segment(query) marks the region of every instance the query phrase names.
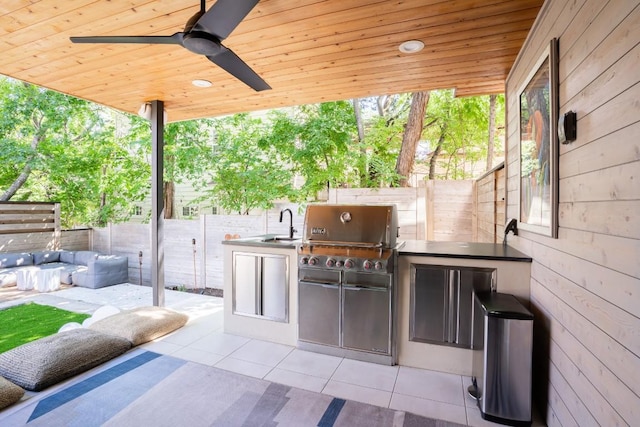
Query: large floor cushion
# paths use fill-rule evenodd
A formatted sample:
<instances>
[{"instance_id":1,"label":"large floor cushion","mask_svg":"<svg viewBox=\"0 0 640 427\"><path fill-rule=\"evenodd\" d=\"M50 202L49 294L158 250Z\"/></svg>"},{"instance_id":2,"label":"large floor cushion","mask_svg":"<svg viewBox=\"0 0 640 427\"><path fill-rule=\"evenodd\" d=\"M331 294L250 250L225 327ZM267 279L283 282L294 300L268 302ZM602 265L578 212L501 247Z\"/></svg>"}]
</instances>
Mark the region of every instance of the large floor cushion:
<instances>
[{"instance_id":1,"label":"large floor cushion","mask_svg":"<svg viewBox=\"0 0 640 427\"><path fill-rule=\"evenodd\" d=\"M80 328L63 332L33 341L0 354L0 375L14 383L28 390L39 391L47 387L99 365L125 352L131 348L131 343L126 339L94 330Z\"/></svg>"},{"instance_id":2,"label":"large floor cushion","mask_svg":"<svg viewBox=\"0 0 640 427\"><path fill-rule=\"evenodd\" d=\"M188 320L188 316L166 308L152 306L126 310L121 312L97 321L90 326L90 329L119 336L128 339L135 346L145 343L169 333L185 325Z\"/></svg>"},{"instance_id":3,"label":"large floor cushion","mask_svg":"<svg viewBox=\"0 0 640 427\"><path fill-rule=\"evenodd\" d=\"M1 410L15 403L21 399L25 392L25 390L9 381L1 376L0 377L0 410Z\"/></svg>"}]
</instances>

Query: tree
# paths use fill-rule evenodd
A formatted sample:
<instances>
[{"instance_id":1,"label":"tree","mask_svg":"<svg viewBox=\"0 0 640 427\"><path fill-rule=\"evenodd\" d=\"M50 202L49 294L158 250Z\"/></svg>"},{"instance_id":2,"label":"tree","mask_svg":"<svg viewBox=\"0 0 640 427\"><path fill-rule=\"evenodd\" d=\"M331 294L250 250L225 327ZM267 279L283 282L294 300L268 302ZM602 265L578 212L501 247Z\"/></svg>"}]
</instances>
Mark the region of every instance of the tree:
<instances>
[{"instance_id":1,"label":"tree","mask_svg":"<svg viewBox=\"0 0 640 427\"><path fill-rule=\"evenodd\" d=\"M487 154L486 171L490 170L493 166L493 161L495 140L496 105L496 95L490 95L489 100L489 118Z\"/></svg>"},{"instance_id":2,"label":"tree","mask_svg":"<svg viewBox=\"0 0 640 427\"><path fill-rule=\"evenodd\" d=\"M261 119L252 117L247 114L236 114L236 115L214 120L212 122L215 133L212 161L205 173L206 180L200 181L200 188L204 191L206 199L212 201L226 210L234 211L240 214L249 214L252 209L270 209L276 199L289 197L293 178L292 170L286 167L280 154L275 149L260 143L265 130Z\"/></svg>"},{"instance_id":3,"label":"tree","mask_svg":"<svg viewBox=\"0 0 640 427\"><path fill-rule=\"evenodd\" d=\"M352 100L357 132L357 144L360 148L360 154L358 164L360 183L366 182L367 178L367 160L366 162L367 152L365 142L365 135L364 124L360 100L356 98Z\"/></svg>"},{"instance_id":4,"label":"tree","mask_svg":"<svg viewBox=\"0 0 640 427\"><path fill-rule=\"evenodd\" d=\"M78 225L101 225L110 220L122 220L129 217L132 204L143 197L148 186L148 169L136 130L140 126L131 123L127 116L85 101L14 80L3 78L0 82L0 140L2 147L0 158L0 200L21 200L56 201L61 203L63 215L62 223L66 228ZM127 131L118 133L118 127Z\"/></svg>"},{"instance_id":5,"label":"tree","mask_svg":"<svg viewBox=\"0 0 640 427\"><path fill-rule=\"evenodd\" d=\"M467 179L477 174L474 170L475 165L487 156L487 139L489 124L489 96L456 98L452 90L448 91L433 91L426 114L426 121L433 124L426 127L424 136L432 145L432 153L429 159L429 178L458 179ZM496 121L495 128L499 129L504 124L504 117L500 113L504 104L504 97L499 95L496 99ZM437 173L436 165L444 172Z\"/></svg>"},{"instance_id":6,"label":"tree","mask_svg":"<svg viewBox=\"0 0 640 427\"><path fill-rule=\"evenodd\" d=\"M213 140L212 136L213 132L211 120L204 119L170 123L165 127L164 138L165 143L164 150L164 193L165 219L175 218L175 185L188 181L200 181L213 160L212 156Z\"/></svg>"},{"instance_id":7,"label":"tree","mask_svg":"<svg viewBox=\"0 0 640 427\"><path fill-rule=\"evenodd\" d=\"M315 197L317 192L328 187L340 187L350 185L357 181L359 175L357 165L358 156L352 153L356 132L356 127L354 111L352 105L345 101L308 105L300 107L300 124L297 145L292 160L297 167L296 171L304 177L304 184L300 190L307 197Z\"/></svg>"},{"instance_id":8,"label":"tree","mask_svg":"<svg viewBox=\"0 0 640 427\"><path fill-rule=\"evenodd\" d=\"M377 187L406 185L421 136L433 146L429 164L431 178L436 177L436 164L444 177L463 178L471 175L467 167L486 155L490 162L486 147L489 100L485 98L454 98L452 91L434 91L430 93L401 94L301 106L270 112L266 121L246 114L214 119L170 123L165 127L164 193L166 218L173 217L176 184L188 181L203 192L203 198L226 210L245 214L256 208L270 208L275 200L284 199L299 202L315 199L319 191L329 187ZM99 225L128 219L134 205L148 195L150 184L150 125L139 117L120 113L88 102L8 79L0 79L0 194L3 200L59 201L62 205L64 226ZM504 97L495 98L496 131L503 126Z\"/></svg>"},{"instance_id":9,"label":"tree","mask_svg":"<svg viewBox=\"0 0 640 427\"><path fill-rule=\"evenodd\" d=\"M395 165L398 157L407 116L410 104L410 94L400 94L361 99L360 101L370 112L365 123L365 137L363 141L361 151L366 152L365 163L366 176L360 179L359 186L363 188L372 188L397 185L401 177L396 173Z\"/></svg>"},{"instance_id":10,"label":"tree","mask_svg":"<svg viewBox=\"0 0 640 427\"><path fill-rule=\"evenodd\" d=\"M416 150L422 134L424 121L425 111L429 100L430 92L417 92L412 94L412 98L410 110L403 136L401 148L398 157L396 165L396 172L401 178L398 184L402 187L409 187L409 177L412 172L415 159Z\"/></svg>"}]
</instances>

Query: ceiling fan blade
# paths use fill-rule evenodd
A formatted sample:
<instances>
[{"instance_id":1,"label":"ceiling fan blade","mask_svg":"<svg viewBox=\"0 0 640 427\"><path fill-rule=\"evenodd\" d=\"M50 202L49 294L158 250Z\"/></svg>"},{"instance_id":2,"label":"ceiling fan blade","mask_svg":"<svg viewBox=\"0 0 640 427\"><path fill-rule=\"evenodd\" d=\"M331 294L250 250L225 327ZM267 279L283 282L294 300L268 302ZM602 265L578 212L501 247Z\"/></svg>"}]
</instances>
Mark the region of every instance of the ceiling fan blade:
<instances>
[{"instance_id":1,"label":"ceiling fan blade","mask_svg":"<svg viewBox=\"0 0 640 427\"><path fill-rule=\"evenodd\" d=\"M256 91L261 91L271 89L271 87L241 59L229 49L225 47L222 47L222 52L214 56L207 56L208 59Z\"/></svg>"},{"instance_id":2,"label":"ceiling fan blade","mask_svg":"<svg viewBox=\"0 0 640 427\"><path fill-rule=\"evenodd\" d=\"M229 35L255 6L259 0L217 0L215 4L198 20L194 27L194 30L207 32L215 36L221 41L228 37Z\"/></svg>"},{"instance_id":3,"label":"ceiling fan blade","mask_svg":"<svg viewBox=\"0 0 640 427\"><path fill-rule=\"evenodd\" d=\"M169 36L98 36L76 37L70 37L71 42L76 43L108 43L131 44L175 44L182 45L182 41L184 33L180 32Z\"/></svg>"}]
</instances>

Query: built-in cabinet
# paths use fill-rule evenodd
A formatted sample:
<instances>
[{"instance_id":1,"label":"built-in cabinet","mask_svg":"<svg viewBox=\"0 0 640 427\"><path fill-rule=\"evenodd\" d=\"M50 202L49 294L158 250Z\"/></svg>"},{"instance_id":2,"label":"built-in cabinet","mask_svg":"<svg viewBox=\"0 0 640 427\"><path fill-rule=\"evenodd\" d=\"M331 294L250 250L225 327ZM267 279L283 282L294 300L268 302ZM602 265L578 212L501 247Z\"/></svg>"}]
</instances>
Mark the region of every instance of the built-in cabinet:
<instances>
[{"instance_id":1,"label":"built-in cabinet","mask_svg":"<svg viewBox=\"0 0 640 427\"><path fill-rule=\"evenodd\" d=\"M529 301L531 259L507 246L496 244L480 243L408 241L399 251L398 266L398 304L397 321L398 363L401 365L471 376L473 355L472 349L473 299L474 290L491 290L514 295L526 306Z\"/></svg>"},{"instance_id":2,"label":"built-in cabinet","mask_svg":"<svg viewBox=\"0 0 640 427\"><path fill-rule=\"evenodd\" d=\"M421 264L410 264L410 337L410 341L426 342L470 348L472 343L473 307L474 292L483 292L495 290L496 284L496 268L461 267Z\"/></svg>"},{"instance_id":3,"label":"built-in cabinet","mask_svg":"<svg viewBox=\"0 0 640 427\"><path fill-rule=\"evenodd\" d=\"M298 311L297 306L298 295L297 276L297 255L295 242L270 243L247 239L223 241L224 268L224 332L293 346L297 341Z\"/></svg>"},{"instance_id":4,"label":"built-in cabinet","mask_svg":"<svg viewBox=\"0 0 640 427\"><path fill-rule=\"evenodd\" d=\"M270 243L259 238L224 241L224 332L299 347L305 342L315 352L318 346L336 348L338 356L353 352L370 355L372 361L380 363L396 363L386 353L392 346L397 349L397 363L401 365L471 376L472 354L469 344L471 329L467 320L473 309L471 296L475 290L491 289L514 295L527 307L529 299L531 259L507 246L491 244L448 242L407 241L398 251L397 280L377 274L304 269L299 273L296 242ZM298 307L301 300L309 303ZM388 315L392 322L380 314Z\"/></svg>"},{"instance_id":5,"label":"built-in cabinet","mask_svg":"<svg viewBox=\"0 0 640 427\"><path fill-rule=\"evenodd\" d=\"M232 283L233 313L238 315L261 316L271 320L284 322L288 321L288 289L289 275L288 257L284 255L255 253L249 252L233 252L233 274Z\"/></svg>"}]
</instances>

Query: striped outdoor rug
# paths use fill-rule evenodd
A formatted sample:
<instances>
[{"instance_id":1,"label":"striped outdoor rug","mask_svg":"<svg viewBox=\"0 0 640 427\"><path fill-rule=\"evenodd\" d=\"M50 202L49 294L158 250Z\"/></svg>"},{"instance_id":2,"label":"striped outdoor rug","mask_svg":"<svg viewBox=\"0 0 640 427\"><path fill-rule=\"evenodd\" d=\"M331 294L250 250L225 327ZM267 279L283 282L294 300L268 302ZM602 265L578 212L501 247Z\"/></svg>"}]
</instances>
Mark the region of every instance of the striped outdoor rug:
<instances>
[{"instance_id":1,"label":"striped outdoor rug","mask_svg":"<svg viewBox=\"0 0 640 427\"><path fill-rule=\"evenodd\" d=\"M94 370L60 386L41 393L20 404L0 413L0 425L5 426L135 426L270 426L367 426L427 426L448 427L457 425L404 412L337 398L249 377L208 366L138 349L128 353Z\"/></svg>"}]
</instances>

